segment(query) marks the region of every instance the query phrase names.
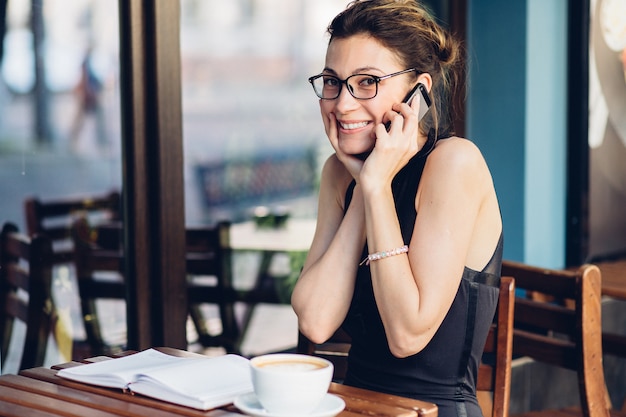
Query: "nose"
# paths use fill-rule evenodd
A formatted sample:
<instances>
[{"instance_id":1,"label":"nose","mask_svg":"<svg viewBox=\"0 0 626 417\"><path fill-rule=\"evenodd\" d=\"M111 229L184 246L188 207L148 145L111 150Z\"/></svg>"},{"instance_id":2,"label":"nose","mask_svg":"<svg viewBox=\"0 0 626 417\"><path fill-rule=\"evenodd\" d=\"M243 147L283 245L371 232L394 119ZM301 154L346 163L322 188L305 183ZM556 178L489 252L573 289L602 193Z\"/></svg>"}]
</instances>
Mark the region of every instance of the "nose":
<instances>
[{"instance_id":1,"label":"nose","mask_svg":"<svg viewBox=\"0 0 626 417\"><path fill-rule=\"evenodd\" d=\"M351 86L347 83L345 83L345 87L340 90L339 96L335 100L335 107L339 113L344 113L358 106L358 101L350 92Z\"/></svg>"}]
</instances>

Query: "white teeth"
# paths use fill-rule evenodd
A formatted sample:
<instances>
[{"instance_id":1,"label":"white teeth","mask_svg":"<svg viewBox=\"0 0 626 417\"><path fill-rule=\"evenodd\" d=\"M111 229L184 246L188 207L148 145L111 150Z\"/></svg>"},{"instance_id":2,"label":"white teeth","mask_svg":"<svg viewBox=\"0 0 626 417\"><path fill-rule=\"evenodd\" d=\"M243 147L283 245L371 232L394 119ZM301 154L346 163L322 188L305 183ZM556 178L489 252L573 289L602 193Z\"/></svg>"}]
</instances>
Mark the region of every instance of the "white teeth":
<instances>
[{"instance_id":1,"label":"white teeth","mask_svg":"<svg viewBox=\"0 0 626 417\"><path fill-rule=\"evenodd\" d=\"M340 124L343 129L347 129L347 130L360 128L365 126L369 123L367 122L361 122L357 123L340 123Z\"/></svg>"}]
</instances>

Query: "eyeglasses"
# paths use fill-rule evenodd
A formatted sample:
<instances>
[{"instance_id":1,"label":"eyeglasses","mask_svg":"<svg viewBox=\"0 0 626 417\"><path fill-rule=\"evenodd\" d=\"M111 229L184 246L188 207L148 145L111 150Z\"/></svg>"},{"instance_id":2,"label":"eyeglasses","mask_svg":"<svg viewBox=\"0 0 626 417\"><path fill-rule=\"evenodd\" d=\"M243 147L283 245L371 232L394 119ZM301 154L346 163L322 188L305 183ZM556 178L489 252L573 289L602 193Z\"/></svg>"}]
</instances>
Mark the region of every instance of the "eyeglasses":
<instances>
[{"instance_id":1,"label":"eyeglasses","mask_svg":"<svg viewBox=\"0 0 626 417\"><path fill-rule=\"evenodd\" d=\"M320 74L313 76L308 79L318 97L325 100L332 100L339 97L343 84L346 84L347 89L354 98L362 100L371 99L377 95L378 91L378 86L381 81L395 76L411 72L418 70L415 67L394 73L382 76L378 76L366 74L355 74L348 77L344 80L332 75L324 74Z\"/></svg>"}]
</instances>

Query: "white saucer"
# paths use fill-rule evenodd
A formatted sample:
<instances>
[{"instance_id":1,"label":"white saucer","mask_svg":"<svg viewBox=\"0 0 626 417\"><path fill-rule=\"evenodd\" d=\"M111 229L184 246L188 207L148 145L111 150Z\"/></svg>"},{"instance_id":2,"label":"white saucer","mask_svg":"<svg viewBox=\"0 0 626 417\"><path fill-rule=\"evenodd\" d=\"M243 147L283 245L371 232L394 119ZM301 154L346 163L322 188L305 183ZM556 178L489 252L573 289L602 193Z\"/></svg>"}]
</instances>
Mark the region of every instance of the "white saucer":
<instances>
[{"instance_id":1,"label":"white saucer","mask_svg":"<svg viewBox=\"0 0 626 417\"><path fill-rule=\"evenodd\" d=\"M319 406L309 414L298 416L289 416L292 417L333 417L340 413L344 409L345 405L344 400L337 396L332 394L327 394L324 398ZM283 417L278 415L272 414L265 410L260 404L254 392L241 395L235 399L234 404L237 408L246 414L255 417Z\"/></svg>"}]
</instances>

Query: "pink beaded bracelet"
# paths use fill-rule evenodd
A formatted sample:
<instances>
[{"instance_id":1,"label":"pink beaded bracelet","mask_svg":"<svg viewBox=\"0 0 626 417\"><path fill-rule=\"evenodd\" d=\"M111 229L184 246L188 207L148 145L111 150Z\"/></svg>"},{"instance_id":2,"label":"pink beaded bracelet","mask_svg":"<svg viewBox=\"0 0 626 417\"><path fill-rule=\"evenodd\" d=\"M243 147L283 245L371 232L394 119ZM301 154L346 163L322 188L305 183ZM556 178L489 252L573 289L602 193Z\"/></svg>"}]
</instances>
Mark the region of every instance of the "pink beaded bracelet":
<instances>
[{"instance_id":1,"label":"pink beaded bracelet","mask_svg":"<svg viewBox=\"0 0 626 417\"><path fill-rule=\"evenodd\" d=\"M384 258L401 254L408 252L408 245L404 245L404 246L393 249L392 250L373 253L368 255L359 265L360 266L364 264L369 265L369 262L379 260Z\"/></svg>"}]
</instances>

